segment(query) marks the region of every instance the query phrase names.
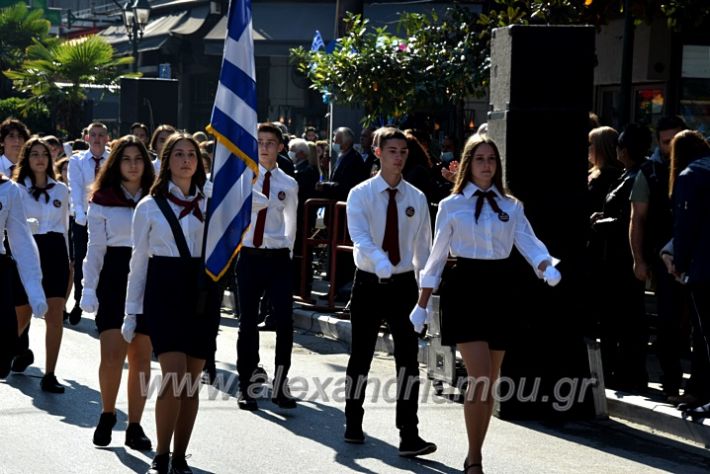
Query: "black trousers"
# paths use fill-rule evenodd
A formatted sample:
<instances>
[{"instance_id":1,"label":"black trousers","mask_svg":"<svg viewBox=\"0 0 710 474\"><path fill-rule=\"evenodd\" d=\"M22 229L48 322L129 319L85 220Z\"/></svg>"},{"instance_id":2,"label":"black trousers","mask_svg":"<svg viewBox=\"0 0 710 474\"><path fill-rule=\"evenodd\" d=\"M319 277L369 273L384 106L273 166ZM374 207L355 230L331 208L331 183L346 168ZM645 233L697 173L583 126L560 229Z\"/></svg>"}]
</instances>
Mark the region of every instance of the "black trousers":
<instances>
[{"instance_id":1,"label":"black trousers","mask_svg":"<svg viewBox=\"0 0 710 474\"><path fill-rule=\"evenodd\" d=\"M88 227L79 225L75 222L72 222L72 226L74 255L74 299L76 304L79 304L82 294L82 286L83 270L82 266L84 258L86 257L88 241Z\"/></svg>"},{"instance_id":2,"label":"black trousers","mask_svg":"<svg viewBox=\"0 0 710 474\"><path fill-rule=\"evenodd\" d=\"M657 350L660 364L663 373L662 377L663 391L676 392L681 386L682 378L681 357L689 345L689 340L687 332L683 331L683 316L684 306L687 302L688 296L687 291L667 271L661 259L656 257L652 265L652 272L655 282L655 289L659 322Z\"/></svg>"},{"instance_id":3,"label":"black trousers","mask_svg":"<svg viewBox=\"0 0 710 474\"><path fill-rule=\"evenodd\" d=\"M236 270L236 279L239 302L240 324L237 346L237 369L240 381L240 389L245 391L254 383L253 374L259 363L259 332L257 327L259 320L259 303L263 294L269 300L272 310L270 318L276 326L275 369L275 390L279 389L286 378L290 369L293 340L292 299L292 263L288 249L256 249L243 247L237 259Z\"/></svg>"},{"instance_id":4,"label":"black trousers","mask_svg":"<svg viewBox=\"0 0 710 474\"><path fill-rule=\"evenodd\" d=\"M14 263L8 256L4 254L0 256L0 373L4 370L9 370L10 363L16 352L17 342L17 319L13 302L12 290L13 286L12 272Z\"/></svg>"},{"instance_id":5,"label":"black trousers","mask_svg":"<svg viewBox=\"0 0 710 474\"><path fill-rule=\"evenodd\" d=\"M693 355L699 359L701 367L701 373L698 378L697 386L693 387L697 395L701 397L703 402L710 402L710 377L707 370L710 365L710 282L690 285L693 327L694 331L693 346Z\"/></svg>"},{"instance_id":6,"label":"black trousers","mask_svg":"<svg viewBox=\"0 0 710 474\"><path fill-rule=\"evenodd\" d=\"M383 321L387 322L394 341L394 355L397 373L397 391L396 424L403 436L416 434L418 422L417 414L419 389L418 338L409 319L409 314L418 300L418 288L413 272L394 276L388 283L380 283L374 274L356 270L351 299L351 318L352 336L351 353L346 372L346 402L345 413L347 423L358 425L362 423L364 412L363 407L368 375L373 357L380 327ZM385 381L381 381L380 388L386 387Z\"/></svg>"}]
</instances>

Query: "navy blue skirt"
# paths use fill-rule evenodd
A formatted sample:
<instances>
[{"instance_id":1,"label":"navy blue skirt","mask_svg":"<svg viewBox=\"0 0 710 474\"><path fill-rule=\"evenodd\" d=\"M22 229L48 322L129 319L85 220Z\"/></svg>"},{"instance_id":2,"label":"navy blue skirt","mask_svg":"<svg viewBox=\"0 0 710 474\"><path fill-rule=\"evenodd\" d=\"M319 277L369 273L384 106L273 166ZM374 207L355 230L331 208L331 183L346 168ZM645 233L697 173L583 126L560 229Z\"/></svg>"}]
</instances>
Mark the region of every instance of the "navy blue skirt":
<instances>
[{"instance_id":1,"label":"navy blue skirt","mask_svg":"<svg viewBox=\"0 0 710 474\"><path fill-rule=\"evenodd\" d=\"M219 308L214 306L218 296L215 285L210 284L203 276L204 270L199 258L166 257L154 256L149 259L143 308L151 341L156 355L167 352L181 352L195 358L204 359L211 357L217 347L215 343L219 322ZM208 302L208 310L198 312L198 301L202 298Z\"/></svg>"}]
</instances>

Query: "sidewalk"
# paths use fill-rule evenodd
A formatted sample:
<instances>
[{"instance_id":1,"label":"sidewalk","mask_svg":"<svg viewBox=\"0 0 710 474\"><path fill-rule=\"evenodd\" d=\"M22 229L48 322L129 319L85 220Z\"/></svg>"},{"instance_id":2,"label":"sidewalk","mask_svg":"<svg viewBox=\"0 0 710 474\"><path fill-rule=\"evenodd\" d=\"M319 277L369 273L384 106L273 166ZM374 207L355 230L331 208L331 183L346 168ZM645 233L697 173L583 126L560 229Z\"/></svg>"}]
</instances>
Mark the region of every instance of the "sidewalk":
<instances>
[{"instance_id":1,"label":"sidewalk","mask_svg":"<svg viewBox=\"0 0 710 474\"><path fill-rule=\"evenodd\" d=\"M694 447L710 449L710 420L693 421L683 419L680 411L671 405L640 395L634 395L605 389L609 417L651 435L659 436L686 443ZM321 313L305 309L295 308L294 313L294 326L299 329L314 333L319 333L342 342L349 346L351 342L351 328L350 321L337 318L333 314ZM391 336L380 334L375 350L393 354L393 342ZM421 364L426 364L428 347L425 341L420 341L419 360Z\"/></svg>"}]
</instances>

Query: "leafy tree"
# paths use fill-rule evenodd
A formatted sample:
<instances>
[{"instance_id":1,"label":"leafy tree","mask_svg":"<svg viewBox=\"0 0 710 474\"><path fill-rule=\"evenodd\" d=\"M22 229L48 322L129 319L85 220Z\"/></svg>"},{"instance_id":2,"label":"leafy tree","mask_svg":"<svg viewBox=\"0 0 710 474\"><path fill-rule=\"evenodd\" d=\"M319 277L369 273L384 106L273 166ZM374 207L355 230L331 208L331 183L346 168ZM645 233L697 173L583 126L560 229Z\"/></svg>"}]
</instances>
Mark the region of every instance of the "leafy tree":
<instances>
[{"instance_id":1,"label":"leafy tree","mask_svg":"<svg viewBox=\"0 0 710 474\"><path fill-rule=\"evenodd\" d=\"M116 85L121 77L139 77L136 73L125 74L120 71L133 62L133 57L116 57L112 46L103 38L96 36L88 36L77 40L66 41L49 47L37 42L28 48L28 57L18 69L6 71L5 75L13 81L15 89L27 96L23 103L23 111L39 104L46 104L53 113L53 117L56 121L55 128L65 128L71 136L76 136L81 132L83 112L83 104L87 97L82 86L91 84L102 85Z\"/></svg>"},{"instance_id":2,"label":"leafy tree","mask_svg":"<svg viewBox=\"0 0 710 474\"><path fill-rule=\"evenodd\" d=\"M15 5L0 9L0 59L0 70L12 69L20 66L26 57L26 49L36 41L46 45L55 44L57 40L49 35L51 23L43 17L43 11L39 9L29 10L24 1ZM0 90L2 96L8 96L11 90L11 83L4 77L0 77Z\"/></svg>"},{"instance_id":3,"label":"leafy tree","mask_svg":"<svg viewBox=\"0 0 710 474\"><path fill-rule=\"evenodd\" d=\"M51 120L51 116L47 107L42 104L36 107L32 107L23 114L23 100L17 97L11 97L4 99L0 99L0 118L13 117L21 118L21 119L33 133L40 133L44 134L55 132L49 127Z\"/></svg>"}]
</instances>

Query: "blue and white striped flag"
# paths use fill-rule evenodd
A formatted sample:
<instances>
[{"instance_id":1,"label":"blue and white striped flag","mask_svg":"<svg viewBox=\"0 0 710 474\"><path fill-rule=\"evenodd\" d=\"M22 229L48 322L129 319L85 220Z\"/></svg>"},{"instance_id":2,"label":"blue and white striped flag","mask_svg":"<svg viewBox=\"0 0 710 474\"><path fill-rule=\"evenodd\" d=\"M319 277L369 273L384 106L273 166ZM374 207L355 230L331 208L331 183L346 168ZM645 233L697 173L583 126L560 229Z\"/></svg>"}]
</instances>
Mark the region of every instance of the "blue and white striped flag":
<instances>
[{"instance_id":1,"label":"blue and white striped flag","mask_svg":"<svg viewBox=\"0 0 710 474\"><path fill-rule=\"evenodd\" d=\"M313 38L311 47L311 51L317 51L325 47L325 44L321 34L319 30L315 30L315 33Z\"/></svg>"},{"instance_id":2,"label":"blue and white striped flag","mask_svg":"<svg viewBox=\"0 0 710 474\"><path fill-rule=\"evenodd\" d=\"M257 120L257 106L252 26L251 0L232 0L229 11L222 66L210 125L206 129L216 137L217 142L215 150L212 176L213 192L208 206L205 242L205 270L216 282L225 274L234 258L240 250L243 236L250 224L252 184L254 177L258 173Z\"/></svg>"}]
</instances>

